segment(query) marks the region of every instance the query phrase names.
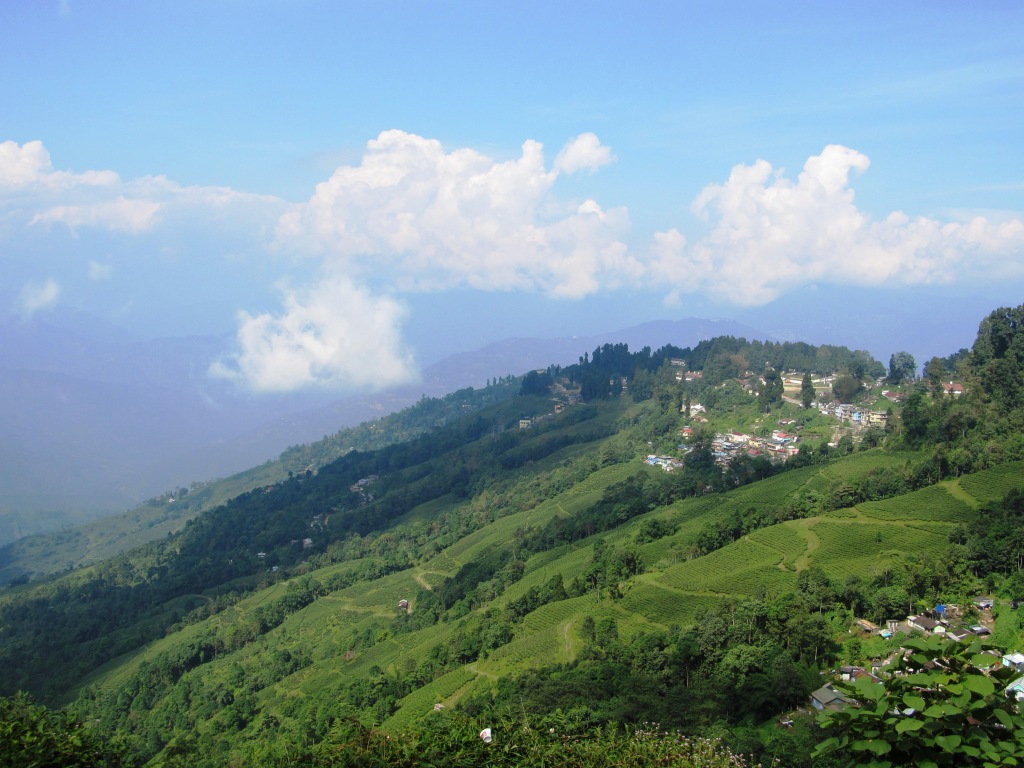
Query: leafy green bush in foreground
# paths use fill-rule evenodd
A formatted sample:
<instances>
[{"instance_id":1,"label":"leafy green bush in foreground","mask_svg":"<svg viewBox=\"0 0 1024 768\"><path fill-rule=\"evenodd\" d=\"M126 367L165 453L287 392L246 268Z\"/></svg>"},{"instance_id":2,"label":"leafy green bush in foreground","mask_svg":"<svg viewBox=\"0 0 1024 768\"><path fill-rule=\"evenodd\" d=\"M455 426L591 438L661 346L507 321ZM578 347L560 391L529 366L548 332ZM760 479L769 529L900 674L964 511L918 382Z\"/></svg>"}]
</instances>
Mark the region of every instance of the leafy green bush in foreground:
<instances>
[{"instance_id":1,"label":"leafy green bush in foreground","mask_svg":"<svg viewBox=\"0 0 1024 768\"><path fill-rule=\"evenodd\" d=\"M441 768L538 768L542 767L580 768L664 766L670 768L744 768L748 762L712 740L689 738L677 733L663 731L653 723L635 729L605 728L576 732L561 713L532 721L510 717L500 718L494 722L485 722L456 714L443 713L430 718L420 731L396 736L366 728L353 720L339 720L333 727L327 740L298 755L293 746L289 751L275 749L273 745L253 746L240 762L245 765L274 767L299 765L338 768ZM486 743L480 735L484 728L490 728L491 741Z\"/></svg>"},{"instance_id":2,"label":"leafy green bush in foreground","mask_svg":"<svg viewBox=\"0 0 1024 768\"><path fill-rule=\"evenodd\" d=\"M1015 702L1003 694L1006 685L1018 675L1012 668L997 666L1001 655L984 652L996 648L978 639L972 643L959 643L935 635L925 640L909 640L903 645L911 653L900 660L894 674L882 683L863 678L849 684L835 684L861 705L820 715L821 726L832 729L834 735L818 746L817 755L837 752L849 759L849 764L888 768L895 766L917 766L925 768L944 766L980 766L1019 765L1024 759L1024 721Z\"/></svg>"},{"instance_id":3,"label":"leafy green bush in foreground","mask_svg":"<svg viewBox=\"0 0 1024 768\"><path fill-rule=\"evenodd\" d=\"M27 694L20 693L10 698L0 698L0 765L24 768L55 768L65 766L76 766L80 768L116 768L123 765L121 749L103 742L67 713L51 710L44 706L35 704Z\"/></svg>"}]
</instances>

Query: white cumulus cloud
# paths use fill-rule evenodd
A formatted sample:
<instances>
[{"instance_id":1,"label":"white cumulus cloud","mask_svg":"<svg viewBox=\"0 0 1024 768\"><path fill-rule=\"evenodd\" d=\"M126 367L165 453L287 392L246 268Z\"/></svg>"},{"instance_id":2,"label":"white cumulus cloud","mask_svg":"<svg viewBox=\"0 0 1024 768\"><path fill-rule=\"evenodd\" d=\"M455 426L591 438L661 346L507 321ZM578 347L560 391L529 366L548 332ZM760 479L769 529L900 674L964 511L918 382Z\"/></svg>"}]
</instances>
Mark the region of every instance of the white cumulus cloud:
<instances>
[{"instance_id":1,"label":"white cumulus cloud","mask_svg":"<svg viewBox=\"0 0 1024 768\"><path fill-rule=\"evenodd\" d=\"M694 213L711 223L710 231L689 245L676 229L654 235L648 277L658 284L668 284L672 293L706 291L736 304L757 305L812 283L872 285L947 282L965 278L990 279L992 270L1019 278L1024 274L1024 224L1017 218L997 223L980 216L964 222L947 222L895 212L878 222L857 208L850 175L866 171L870 164L866 155L842 146L828 145L820 155L809 158L795 183L764 161L734 167L726 183L707 185L693 204Z\"/></svg>"},{"instance_id":2,"label":"white cumulus cloud","mask_svg":"<svg viewBox=\"0 0 1024 768\"><path fill-rule=\"evenodd\" d=\"M181 186L160 175L124 180L111 170L90 170L79 173L54 168L48 151L40 141L30 141L20 145L12 141L0 142L0 221L6 220L9 228L19 223L24 226L64 225L74 232L86 228L138 235L153 231L163 224L169 229L181 230L183 224L190 229L237 229L239 223L258 233L268 220L273 221L287 205L279 198L243 193L224 187Z\"/></svg>"},{"instance_id":3,"label":"white cumulus cloud","mask_svg":"<svg viewBox=\"0 0 1024 768\"><path fill-rule=\"evenodd\" d=\"M242 311L238 336L240 351L234 358L215 364L211 370L213 375L234 380L257 392L278 392L310 387L378 389L410 381L416 376L412 357L401 344L401 325L406 313L402 305L393 299L374 295L343 277L330 277L307 291L285 291L283 313L251 315Z\"/></svg>"},{"instance_id":4,"label":"white cumulus cloud","mask_svg":"<svg viewBox=\"0 0 1024 768\"><path fill-rule=\"evenodd\" d=\"M571 174L583 169L594 170L610 163L615 159L609 147L603 146L595 133L588 132L582 134L571 141L562 149L556 157L554 164L554 170Z\"/></svg>"},{"instance_id":5,"label":"white cumulus cloud","mask_svg":"<svg viewBox=\"0 0 1024 768\"><path fill-rule=\"evenodd\" d=\"M68 189L84 186L111 186L120 182L120 177L112 171L88 171L78 174L66 171L55 170L52 166L50 155L40 140L33 140L20 145L13 141L0 142L0 195L7 190L31 188Z\"/></svg>"},{"instance_id":6,"label":"white cumulus cloud","mask_svg":"<svg viewBox=\"0 0 1024 768\"><path fill-rule=\"evenodd\" d=\"M629 224L625 209L594 212L591 208L559 202L550 192L562 168L547 169L540 143L525 141L520 156L502 163L468 148L447 151L438 141L391 129L369 143L360 165L339 167L330 179L318 185L312 198L282 216L275 231L279 248L314 252L357 273L391 276L400 290L438 290L462 285L485 290L538 290L555 296L580 297L592 292L623 269L631 271L638 267L621 240ZM583 145L566 162L574 168L594 167L602 153L595 139L576 139L569 146Z\"/></svg>"},{"instance_id":7,"label":"white cumulus cloud","mask_svg":"<svg viewBox=\"0 0 1024 768\"><path fill-rule=\"evenodd\" d=\"M60 293L60 285L51 278L39 283L33 282L23 286L20 296L20 306L21 314L26 318L38 311L53 306L56 302Z\"/></svg>"},{"instance_id":8,"label":"white cumulus cloud","mask_svg":"<svg viewBox=\"0 0 1024 768\"><path fill-rule=\"evenodd\" d=\"M654 233L646 247L633 247L628 209L558 194L559 177L603 167L616 159L592 132L570 139L548 164L542 144L528 139L511 158L495 159L471 148L446 148L439 141L391 129L368 142L359 161L338 167L302 204L221 187L182 186L160 175L125 180L109 169L78 172L56 169L42 142L0 142L0 256L18 267L17 283L36 277L20 295L11 292L12 306L26 315L56 303L63 285L68 294L99 290L96 282L139 272L123 268L126 259L151 259L164 284L199 274L190 284L209 301L223 300L223 285L231 284L257 302L286 274L299 289L285 289L277 311L238 313L238 353L212 370L257 391L280 391L305 387L370 388L411 380L416 368L402 341L403 293L465 288L488 291L525 291L571 300L622 287L660 293L670 305L686 294L706 293L737 305L761 304L810 284L903 285L956 281L979 284L1024 279L1024 224L1018 216L973 211L942 219L894 212L879 218L862 211L855 198L854 179L871 168L868 157L853 149L832 144L808 159L795 179L763 160L735 166L725 181L707 185L692 203L693 219Z\"/></svg>"},{"instance_id":9,"label":"white cumulus cloud","mask_svg":"<svg viewBox=\"0 0 1024 768\"><path fill-rule=\"evenodd\" d=\"M147 200L131 199L120 196L115 200L79 205L60 205L49 208L32 217L30 224L51 223L62 223L73 231L83 226L96 227L132 233L147 231L152 226L154 217L160 207L158 203Z\"/></svg>"}]
</instances>

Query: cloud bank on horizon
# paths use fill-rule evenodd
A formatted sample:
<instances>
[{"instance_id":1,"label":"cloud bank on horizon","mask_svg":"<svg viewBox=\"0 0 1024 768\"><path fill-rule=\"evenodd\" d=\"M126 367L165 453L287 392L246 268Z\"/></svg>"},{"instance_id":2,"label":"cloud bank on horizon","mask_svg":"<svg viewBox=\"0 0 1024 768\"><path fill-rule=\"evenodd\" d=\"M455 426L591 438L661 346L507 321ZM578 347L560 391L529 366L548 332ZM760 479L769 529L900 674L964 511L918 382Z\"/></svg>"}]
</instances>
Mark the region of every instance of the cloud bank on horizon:
<instances>
[{"instance_id":1,"label":"cloud bank on horizon","mask_svg":"<svg viewBox=\"0 0 1024 768\"><path fill-rule=\"evenodd\" d=\"M760 305L811 284L912 285L955 282L978 285L1024 278L1024 222L1015 215L942 220L895 211L875 219L856 206L854 179L869 169L869 158L852 148L832 144L808 159L795 179L763 160L734 166L724 182L707 184L692 203L693 219L650 233L634 232L627 208L559 192L559 178L598 171L618 159L593 133L583 133L563 145L549 165L541 143L527 139L516 157L498 160L471 148L446 149L440 141L390 129L367 143L359 162L340 166L301 203L219 187L181 186L160 175L126 180L112 170L73 172L55 169L43 142L0 142L0 242L45 248L48 240L59 240L63 257L46 261L19 288L12 311L24 318L58 304L72 278L109 287L130 259L224 260L239 263L238 279L265 274L246 265L271 264L279 303L274 307L238 306L237 352L210 371L261 393L310 387L385 387L415 379L414 357L403 341L403 325L409 319L402 295L460 289L533 292L566 302L621 289L651 293L670 303L701 293L735 305Z\"/></svg>"}]
</instances>

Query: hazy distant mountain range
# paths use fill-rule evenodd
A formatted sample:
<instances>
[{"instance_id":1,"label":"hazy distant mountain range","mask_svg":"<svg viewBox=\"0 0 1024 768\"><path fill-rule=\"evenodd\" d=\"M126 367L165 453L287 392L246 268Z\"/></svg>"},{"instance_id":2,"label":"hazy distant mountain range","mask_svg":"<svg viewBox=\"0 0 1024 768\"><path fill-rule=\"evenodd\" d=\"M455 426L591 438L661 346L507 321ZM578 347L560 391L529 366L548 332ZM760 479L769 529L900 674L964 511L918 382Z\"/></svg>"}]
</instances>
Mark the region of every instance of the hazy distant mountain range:
<instances>
[{"instance_id":1,"label":"hazy distant mountain range","mask_svg":"<svg viewBox=\"0 0 1024 768\"><path fill-rule=\"evenodd\" d=\"M400 409L426 395L435 397L466 386L482 386L489 379L556 363L570 363L600 344L625 342L632 348L672 343L684 346L721 334L765 336L738 322L701 320L657 321L592 337L500 340L475 351L455 354L424 369L419 383L374 393L341 397L316 394L257 396L240 392L205 375L210 363L227 348L230 338L210 336L136 341L119 329L87 316L72 313L48 316L45 320L9 321L0 327L4 351L0 370L0 544L36 531L61 527L123 510L153 495L178 486L226 475L272 459L288 446L312 441L335 431Z\"/></svg>"},{"instance_id":2,"label":"hazy distant mountain range","mask_svg":"<svg viewBox=\"0 0 1024 768\"><path fill-rule=\"evenodd\" d=\"M403 408L425 395L438 396L468 386L482 387L488 379L558 363L569 364L601 344L625 342L633 349L674 344L685 347L718 335L837 344L867 349L885 363L893 351L910 350L921 366L931 355L945 355L970 344L978 322L995 305L989 298L956 296L946 291L910 292L825 288L807 290L741 314L739 320L658 320L591 336L503 339L474 350L453 354L424 368L418 383L368 394L342 396L317 393L254 396L207 376L208 365L231 346L230 335L136 340L124 330L86 314L64 312L26 321L10 320L0 326L0 544L29 533L61 527L126 509L146 498L178 486L228 475L277 457L288 446L313 441L338 430Z\"/></svg>"},{"instance_id":3,"label":"hazy distant mountain range","mask_svg":"<svg viewBox=\"0 0 1024 768\"><path fill-rule=\"evenodd\" d=\"M933 356L944 357L973 343L980 321L997 306L1016 305L1018 300L1000 302L989 297L960 294L953 288L890 290L828 287L809 288L737 315L737 319L746 324L763 330L779 340L841 345L869 351L886 365L892 353L905 350L914 355L920 369Z\"/></svg>"}]
</instances>

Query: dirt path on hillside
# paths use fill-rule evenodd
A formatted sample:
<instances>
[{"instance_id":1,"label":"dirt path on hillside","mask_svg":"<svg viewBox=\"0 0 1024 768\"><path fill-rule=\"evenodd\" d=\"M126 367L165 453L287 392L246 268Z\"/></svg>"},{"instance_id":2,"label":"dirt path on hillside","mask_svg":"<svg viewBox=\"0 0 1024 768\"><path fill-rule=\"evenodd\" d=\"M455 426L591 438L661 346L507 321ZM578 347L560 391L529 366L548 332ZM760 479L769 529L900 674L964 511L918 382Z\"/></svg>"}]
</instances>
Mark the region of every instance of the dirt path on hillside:
<instances>
[{"instance_id":1,"label":"dirt path on hillside","mask_svg":"<svg viewBox=\"0 0 1024 768\"><path fill-rule=\"evenodd\" d=\"M481 670L477 667L478 662L474 662L466 665L466 668L478 676L482 676L492 680L498 679L498 675Z\"/></svg>"},{"instance_id":2,"label":"dirt path on hillside","mask_svg":"<svg viewBox=\"0 0 1024 768\"><path fill-rule=\"evenodd\" d=\"M820 539L814 531L810 524L798 525L797 530L800 535L806 542L807 546L803 554L794 561L794 569L798 572L805 569L809 566L812 554L820 547L821 543Z\"/></svg>"},{"instance_id":3,"label":"dirt path on hillside","mask_svg":"<svg viewBox=\"0 0 1024 768\"><path fill-rule=\"evenodd\" d=\"M426 582L421 573L415 573L414 578L418 583L428 591L432 591L432 588L429 583Z\"/></svg>"},{"instance_id":4,"label":"dirt path on hillside","mask_svg":"<svg viewBox=\"0 0 1024 768\"><path fill-rule=\"evenodd\" d=\"M978 500L961 487L958 480L943 482L941 484L951 496L962 501L972 509L977 509L980 505Z\"/></svg>"},{"instance_id":5,"label":"dirt path on hillside","mask_svg":"<svg viewBox=\"0 0 1024 768\"><path fill-rule=\"evenodd\" d=\"M572 620L570 620L562 625L562 632L565 642L567 655L570 661L573 659L573 644L571 632Z\"/></svg>"},{"instance_id":6,"label":"dirt path on hillside","mask_svg":"<svg viewBox=\"0 0 1024 768\"><path fill-rule=\"evenodd\" d=\"M735 593L720 592L705 590L684 589L667 584L658 578L664 573L647 573L641 574L636 577L636 581L645 581L661 589L687 596L708 597L720 599L725 598L734 598L741 599L750 596L745 594Z\"/></svg>"}]
</instances>

